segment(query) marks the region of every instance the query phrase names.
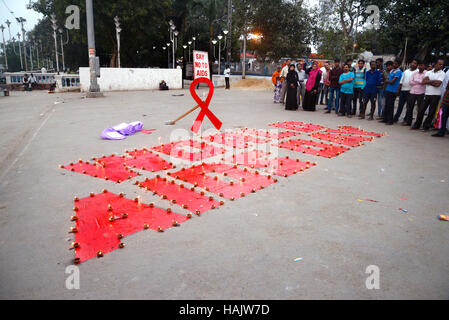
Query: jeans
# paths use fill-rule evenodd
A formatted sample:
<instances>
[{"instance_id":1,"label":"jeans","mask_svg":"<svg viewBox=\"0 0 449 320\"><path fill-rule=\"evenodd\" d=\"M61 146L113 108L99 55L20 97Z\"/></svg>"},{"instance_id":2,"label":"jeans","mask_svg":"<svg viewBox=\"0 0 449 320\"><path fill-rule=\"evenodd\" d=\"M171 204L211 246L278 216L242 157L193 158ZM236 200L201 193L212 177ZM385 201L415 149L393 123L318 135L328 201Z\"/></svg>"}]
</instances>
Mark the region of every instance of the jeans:
<instances>
[{"instance_id":1,"label":"jeans","mask_svg":"<svg viewBox=\"0 0 449 320\"><path fill-rule=\"evenodd\" d=\"M318 106L320 95L322 93L324 85L324 83L320 83L319 85L318 92L316 98L316 103Z\"/></svg>"},{"instance_id":2,"label":"jeans","mask_svg":"<svg viewBox=\"0 0 449 320\"><path fill-rule=\"evenodd\" d=\"M334 103L334 92L335 94L335 107L337 114L339 110L340 96L340 89L338 88L334 88L330 87L329 90L329 91L328 110L331 111Z\"/></svg>"},{"instance_id":3,"label":"jeans","mask_svg":"<svg viewBox=\"0 0 449 320\"><path fill-rule=\"evenodd\" d=\"M384 102L383 100L384 96L384 89L382 88L378 88L377 98L378 104L378 116L381 117L383 116Z\"/></svg>"},{"instance_id":4,"label":"jeans","mask_svg":"<svg viewBox=\"0 0 449 320\"><path fill-rule=\"evenodd\" d=\"M411 91L401 91L399 97L399 103L397 111L394 117L394 122L398 122L401 115L402 114L404 105L407 103L407 110L409 109L408 102L409 92ZM404 118L404 123L406 120L406 118Z\"/></svg>"},{"instance_id":5,"label":"jeans","mask_svg":"<svg viewBox=\"0 0 449 320\"><path fill-rule=\"evenodd\" d=\"M421 124L423 120L425 112L429 106L429 113L426 119L423 124L423 128L426 130L430 129L433 120L441 97L440 95L426 95L423 102L418 109L418 113L417 118L415 124L412 128L419 129L421 126Z\"/></svg>"},{"instance_id":6,"label":"jeans","mask_svg":"<svg viewBox=\"0 0 449 320\"><path fill-rule=\"evenodd\" d=\"M353 102L352 111L352 115L355 115L357 112L357 100L359 100L359 110L363 109L362 108L363 102L363 89L354 87Z\"/></svg>"},{"instance_id":7,"label":"jeans","mask_svg":"<svg viewBox=\"0 0 449 320\"><path fill-rule=\"evenodd\" d=\"M364 93L363 104L363 111L365 111L369 101L370 103L371 101L371 107L370 116L373 116L376 108L376 101L377 93Z\"/></svg>"},{"instance_id":8,"label":"jeans","mask_svg":"<svg viewBox=\"0 0 449 320\"><path fill-rule=\"evenodd\" d=\"M341 99L341 110L340 114L345 115L351 115L351 103L353 98L353 94L347 94L342 92L340 93Z\"/></svg>"},{"instance_id":9,"label":"jeans","mask_svg":"<svg viewBox=\"0 0 449 320\"><path fill-rule=\"evenodd\" d=\"M325 105L329 104L328 103L328 97L329 87L325 85L324 85L321 92L320 104L323 105L324 105L323 101L323 97L325 97Z\"/></svg>"},{"instance_id":10,"label":"jeans","mask_svg":"<svg viewBox=\"0 0 449 320\"><path fill-rule=\"evenodd\" d=\"M412 124L414 111L415 103L417 102L418 107L418 111L420 106L423 102L424 98L424 94L416 95L418 94L409 94L409 97L407 107L407 111L405 119L405 121L410 127Z\"/></svg>"},{"instance_id":11,"label":"jeans","mask_svg":"<svg viewBox=\"0 0 449 320\"><path fill-rule=\"evenodd\" d=\"M305 90L305 85L304 81L300 81L298 85L297 93L298 97L297 96L298 102L299 107L304 100Z\"/></svg>"},{"instance_id":12,"label":"jeans","mask_svg":"<svg viewBox=\"0 0 449 320\"><path fill-rule=\"evenodd\" d=\"M281 97L281 104L284 104L285 102L285 98L287 91L287 82L285 78L283 82L282 81Z\"/></svg>"},{"instance_id":13,"label":"jeans","mask_svg":"<svg viewBox=\"0 0 449 320\"><path fill-rule=\"evenodd\" d=\"M396 98L396 93L394 92L389 91L385 91L385 95L386 101L385 100L384 120L388 123L393 123L394 113L394 106Z\"/></svg>"},{"instance_id":14,"label":"jeans","mask_svg":"<svg viewBox=\"0 0 449 320\"><path fill-rule=\"evenodd\" d=\"M443 135L444 136L446 131L448 118L449 116L449 105L444 105L443 103L442 107L443 111L442 118L442 126L438 133L439 135Z\"/></svg>"}]
</instances>

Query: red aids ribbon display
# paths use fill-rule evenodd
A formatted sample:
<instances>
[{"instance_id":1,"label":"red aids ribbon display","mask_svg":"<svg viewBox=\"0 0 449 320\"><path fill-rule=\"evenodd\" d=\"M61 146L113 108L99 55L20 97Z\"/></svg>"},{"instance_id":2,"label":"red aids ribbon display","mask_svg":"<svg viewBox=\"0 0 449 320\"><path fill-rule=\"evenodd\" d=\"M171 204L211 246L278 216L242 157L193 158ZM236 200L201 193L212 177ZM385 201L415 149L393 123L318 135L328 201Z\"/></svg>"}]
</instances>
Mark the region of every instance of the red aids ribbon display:
<instances>
[{"instance_id":1,"label":"red aids ribbon display","mask_svg":"<svg viewBox=\"0 0 449 320\"><path fill-rule=\"evenodd\" d=\"M198 133L206 115L210 120L217 130L220 130L222 126L222 122L210 111L209 106L214 93L214 86L212 82L207 78L196 78L192 83L190 87L190 91L192 96L197 103L201 107L201 111L194 123L191 129L194 133ZM206 101L202 101L195 91L196 86L200 83L204 83L208 84L209 88L209 92Z\"/></svg>"}]
</instances>

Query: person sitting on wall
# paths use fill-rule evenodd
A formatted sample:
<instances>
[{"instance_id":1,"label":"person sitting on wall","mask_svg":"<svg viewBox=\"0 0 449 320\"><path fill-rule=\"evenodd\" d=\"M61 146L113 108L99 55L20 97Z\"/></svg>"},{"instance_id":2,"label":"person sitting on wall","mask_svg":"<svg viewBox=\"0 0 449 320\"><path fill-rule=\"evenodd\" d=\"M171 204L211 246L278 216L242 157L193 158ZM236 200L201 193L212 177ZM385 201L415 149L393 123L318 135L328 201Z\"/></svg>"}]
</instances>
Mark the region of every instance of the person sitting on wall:
<instances>
[{"instance_id":1,"label":"person sitting on wall","mask_svg":"<svg viewBox=\"0 0 449 320\"><path fill-rule=\"evenodd\" d=\"M162 80L159 85L159 89L162 90L169 90L169 88L164 80Z\"/></svg>"},{"instance_id":2,"label":"person sitting on wall","mask_svg":"<svg viewBox=\"0 0 449 320\"><path fill-rule=\"evenodd\" d=\"M50 87L48 93L54 93L56 88L56 80L54 76L52 76L51 81Z\"/></svg>"},{"instance_id":3,"label":"person sitting on wall","mask_svg":"<svg viewBox=\"0 0 449 320\"><path fill-rule=\"evenodd\" d=\"M23 85L24 91L29 91L33 90L31 88L31 84L30 80L27 73L26 75L25 73L23 80Z\"/></svg>"}]
</instances>

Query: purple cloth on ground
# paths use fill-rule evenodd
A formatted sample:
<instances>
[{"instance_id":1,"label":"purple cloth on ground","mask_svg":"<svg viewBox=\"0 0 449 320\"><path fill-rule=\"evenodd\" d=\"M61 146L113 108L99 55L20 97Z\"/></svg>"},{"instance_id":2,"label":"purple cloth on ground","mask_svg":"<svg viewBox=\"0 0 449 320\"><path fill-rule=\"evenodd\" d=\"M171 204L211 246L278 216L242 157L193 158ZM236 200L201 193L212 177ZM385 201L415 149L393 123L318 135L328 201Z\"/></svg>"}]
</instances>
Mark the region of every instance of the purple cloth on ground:
<instances>
[{"instance_id":1,"label":"purple cloth on ground","mask_svg":"<svg viewBox=\"0 0 449 320\"><path fill-rule=\"evenodd\" d=\"M103 139L112 140L122 140L126 138L126 136L132 135L142 130L143 128L143 123L139 121L134 122L129 124L127 123L122 123L118 125L105 129L101 135L102 140Z\"/></svg>"}]
</instances>

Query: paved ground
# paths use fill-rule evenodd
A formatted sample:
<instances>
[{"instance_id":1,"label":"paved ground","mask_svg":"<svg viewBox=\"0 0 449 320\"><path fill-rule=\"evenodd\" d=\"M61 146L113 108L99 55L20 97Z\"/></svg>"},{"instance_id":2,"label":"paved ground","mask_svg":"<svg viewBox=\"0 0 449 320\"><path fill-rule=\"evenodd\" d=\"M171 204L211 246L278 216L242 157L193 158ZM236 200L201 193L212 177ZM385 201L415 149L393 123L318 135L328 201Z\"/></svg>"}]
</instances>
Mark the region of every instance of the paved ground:
<instances>
[{"instance_id":1,"label":"paved ground","mask_svg":"<svg viewBox=\"0 0 449 320\"><path fill-rule=\"evenodd\" d=\"M338 117L321 113L288 112L271 102L271 92L217 89L212 108L228 128L242 127L267 128L270 122L289 120L311 122L334 128L347 124L378 132L387 131L388 136L334 159L318 158L281 151L281 155L289 155L317 162L318 166L302 174L280 179L278 184L205 214L165 233L141 232L126 238L127 249L111 252L102 259L93 259L81 265L81 289L69 291L65 287L65 268L71 264L73 252L68 250L72 238L67 232L73 223L69 221L74 196L87 196L89 192L99 192L104 188L117 193L125 192L130 199L140 194L146 203L159 200L127 183L119 185L59 169L58 165L133 148L149 147L168 140L173 128L189 128L193 122L193 115L172 128L163 124L194 105L188 91L108 93L105 98L94 100L82 99L82 94L14 93L0 102L0 299L80 298L85 299L137 298L150 299L422 299L430 298L447 299L449 295L449 222L438 222L436 213L449 213L449 167L449 139L436 139L425 133L413 132L399 126L387 127L378 123ZM158 129L154 135L138 134L123 141L102 141L98 136L104 128L125 121L143 120L146 128ZM380 290L367 290L365 270L370 264L380 267ZM377 199L378 203L356 201L364 198ZM400 212L397 208L407 208L408 214ZM304 258L302 262L293 262L298 257ZM182 98L171 95L185 93Z\"/></svg>"}]
</instances>

